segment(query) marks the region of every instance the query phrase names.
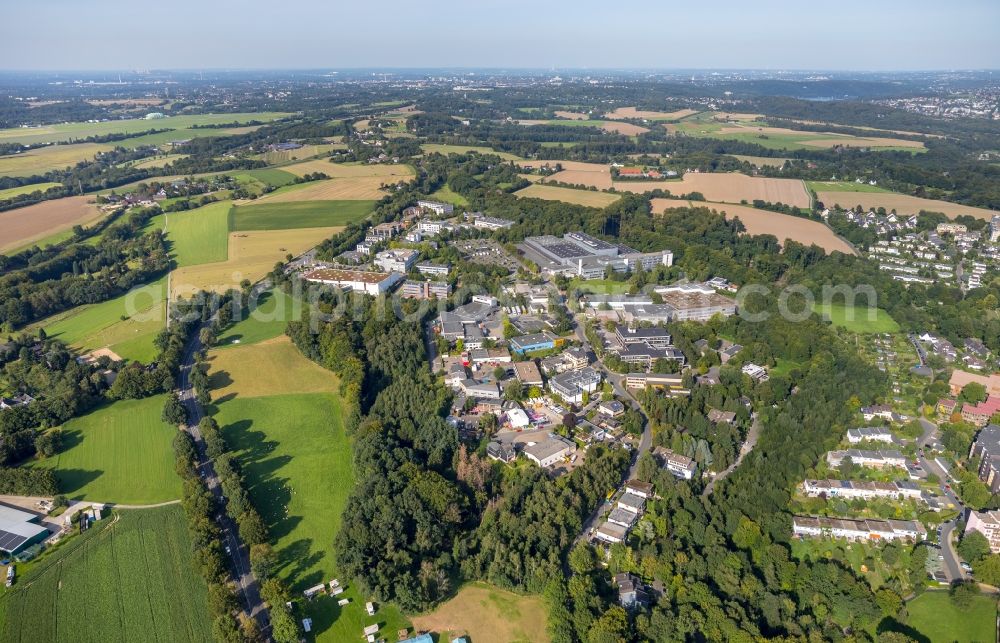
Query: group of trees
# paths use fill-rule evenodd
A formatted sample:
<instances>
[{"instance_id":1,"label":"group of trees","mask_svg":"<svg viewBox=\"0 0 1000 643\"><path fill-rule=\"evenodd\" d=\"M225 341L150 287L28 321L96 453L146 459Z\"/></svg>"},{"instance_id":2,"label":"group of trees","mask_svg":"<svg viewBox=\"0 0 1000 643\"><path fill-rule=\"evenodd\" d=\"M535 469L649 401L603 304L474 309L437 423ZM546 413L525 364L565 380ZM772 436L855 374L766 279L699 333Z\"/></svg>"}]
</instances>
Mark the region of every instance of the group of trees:
<instances>
[{"instance_id":1,"label":"group of trees","mask_svg":"<svg viewBox=\"0 0 1000 643\"><path fill-rule=\"evenodd\" d=\"M230 583L230 577L221 540L221 533L215 522L216 508L214 498L199 475L197 468L198 458L194 442L188 432L178 431L174 438L175 468L183 481L182 504L187 520L195 561L208 586L209 607L213 618L212 626L213 636L217 641L235 642L246 640L261 640L261 635L254 620L244 617Z\"/></svg>"},{"instance_id":2,"label":"group of trees","mask_svg":"<svg viewBox=\"0 0 1000 643\"><path fill-rule=\"evenodd\" d=\"M155 212L151 210L138 210L126 221L117 223L105 229L97 245L76 241L60 247L53 252L37 252L6 258L0 256L0 267L4 272L0 279L0 326L9 330L75 306L103 301L122 294L135 286L146 282L170 266L165 239L160 231L142 233L143 226Z\"/></svg>"},{"instance_id":3,"label":"group of trees","mask_svg":"<svg viewBox=\"0 0 1000 643\"><path fill-rule=\"evenodd\" d=\"M7 348L0 356L0 363L4 363L1 374L12 392L29 394L33 401L0 412L0 466L11 466L37 454L46 457L56 454L61 446L61 435L55 428L67 420L92 408L103 401L108 387L103 371L112 365L106 357L94 364L80 364L73 353L57 340L36 338L27 334L8 341Z\"/></svg>"}]
</instances>

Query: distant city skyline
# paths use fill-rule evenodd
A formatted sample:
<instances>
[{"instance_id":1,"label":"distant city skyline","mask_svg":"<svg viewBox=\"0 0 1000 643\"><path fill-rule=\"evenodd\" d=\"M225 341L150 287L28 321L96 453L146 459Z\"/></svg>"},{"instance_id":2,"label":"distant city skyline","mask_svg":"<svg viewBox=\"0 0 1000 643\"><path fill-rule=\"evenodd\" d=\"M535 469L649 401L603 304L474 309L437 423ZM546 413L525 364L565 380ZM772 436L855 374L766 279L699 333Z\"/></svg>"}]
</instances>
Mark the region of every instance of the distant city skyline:
<instances>
[{"instance_id":1,"label":"distant city skyline","mask_svg":"<svg viewBox=\"0 0 1000 643\"><path fill-rule=\"evenodd\" d=\"M0 70L420 68L715 69L898 71L1000 68L1000 3L993 0L957 0L948 4L926 0L843 1L831 7L786 0L760 0L754 4L733 0L691 5L620 6L589 0L568 3L483 0L474 4L435 0L419 3L344 4L306 0L291 3L178 0L153 4L108 0L81 3L69 0L12 0L3 9L7 30L0 44Z\"/></svg>"}]
</instances>

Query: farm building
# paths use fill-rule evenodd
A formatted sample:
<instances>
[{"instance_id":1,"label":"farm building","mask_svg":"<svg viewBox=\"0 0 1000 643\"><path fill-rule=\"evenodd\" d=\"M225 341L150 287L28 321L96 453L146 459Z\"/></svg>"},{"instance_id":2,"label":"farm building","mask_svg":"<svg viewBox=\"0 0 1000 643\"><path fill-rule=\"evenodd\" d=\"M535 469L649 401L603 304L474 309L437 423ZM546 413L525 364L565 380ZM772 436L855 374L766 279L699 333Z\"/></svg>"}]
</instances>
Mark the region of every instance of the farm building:
<instances>
[{"instance_id":1,"label":"farm building","mask_svg":"<svg viewBox=\"0 0 1000 643\"><path fill-rule=\"evenodd\" d=\"M0 504L0 551L13 555L18 553L30 546L40 542L48 536L49 531L38 523L40 519L38 515Z\"/></svg>"}]
</instances>

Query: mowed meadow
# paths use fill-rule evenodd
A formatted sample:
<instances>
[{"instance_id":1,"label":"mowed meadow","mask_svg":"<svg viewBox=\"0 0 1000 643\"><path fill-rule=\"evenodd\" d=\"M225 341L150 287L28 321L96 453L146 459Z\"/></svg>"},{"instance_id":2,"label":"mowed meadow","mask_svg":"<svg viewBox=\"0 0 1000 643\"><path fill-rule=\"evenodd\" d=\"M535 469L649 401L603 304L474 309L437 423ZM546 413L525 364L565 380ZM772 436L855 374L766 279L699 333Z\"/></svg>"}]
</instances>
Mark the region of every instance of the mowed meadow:
<instances>
[{"instance_id":1,"label":"mowed meadow","mask_svg":"<svg viewBox=\"0 0 1000 643\"><path fill-rule=\"evenodd\" d=\"M276 292L265 299L264 316L252 315L232 327L220 340L221 347L209 351L208 363L215 417L242 468L248 493L267 524L278 559L277 574L287 581L296 596L306 588L338 578L347 590L337 598L323 595L303 604L303 615L313 619L313 639L332 643L354 639L365 626L378 622L381 636L393 641L396 631L409 623L393 606L380 606L375 617L368 617L363 605L369 600L351 580L339 574L333 545L354 479L350 438L345 431L336 375L305 358L283 333L283 315L274 314L279 306L289 315L292 305L289 296ZM342 597L351 601L343 607L337 604Z\"/></svg>"},{"instance_id":2,"label":"mowed meadow","mask_svg":"<svg viewBox=\"0 0 1000 643\"><path fill-rule=\"evenodd\" d=\"M181 495L181 480L174 470L174 459L171 443L178 429L162 421L161 414L166 396L160 395L139 400L125 400L105 404L81 416L71 419L62 426L64 447L57 455L36 462L32 465L53 469L58 480L60 491L72 499L134 505L155 504L179 499Z\"/></svg>"}]
</instances>

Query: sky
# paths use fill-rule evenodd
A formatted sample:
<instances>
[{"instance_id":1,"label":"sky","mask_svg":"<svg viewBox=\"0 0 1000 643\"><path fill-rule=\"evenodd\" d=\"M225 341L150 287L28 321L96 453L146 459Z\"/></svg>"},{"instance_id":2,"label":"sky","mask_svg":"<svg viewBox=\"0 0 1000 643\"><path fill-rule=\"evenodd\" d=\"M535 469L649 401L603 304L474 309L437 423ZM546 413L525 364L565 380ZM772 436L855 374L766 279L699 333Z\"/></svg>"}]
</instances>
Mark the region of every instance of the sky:
<instances>
[{"instance_id":1,"label":"sky","mask_svg":"<svg viewBox=\"0 0 1000 643\"><path fill-rule=\"evenodd\" d=\"M0 15L5 25L0 43L0 70L254 69L321 69L390 67L748 69L886 70L1000 69L1000 0L839 0L835 3L810 0L712 0L697 2L615 2L588 0L381 0L377 2L345 2L337 0L1 0Z\"/></svg>"}]
</instances>

